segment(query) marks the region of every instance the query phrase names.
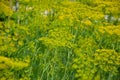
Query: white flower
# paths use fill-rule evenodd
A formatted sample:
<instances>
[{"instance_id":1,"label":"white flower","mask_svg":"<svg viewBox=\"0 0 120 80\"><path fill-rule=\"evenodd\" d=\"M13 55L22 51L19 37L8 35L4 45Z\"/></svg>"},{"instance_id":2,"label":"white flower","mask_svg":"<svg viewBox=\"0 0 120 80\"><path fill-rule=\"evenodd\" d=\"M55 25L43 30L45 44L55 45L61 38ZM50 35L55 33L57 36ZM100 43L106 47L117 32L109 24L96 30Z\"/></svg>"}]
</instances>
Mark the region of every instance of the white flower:
<instances>
[{"instance_id":1,"label":"white flower","mask_svg":"<svg viewBox=\"0 0 120 80\"><path fill-rule=\"evenodd\" d=\"M45 14L46 16L49 14L48 10L45 10L44 12L44 16Z\"/></svg>"},{"instance_id":2,"label":"white flower","mask_svg":"<svg viewBox=\"0 0 120 80\"><path fill-rule=\"evenodd\" d=\"M116 21L116 18L112 17L111 18L112 21Z\"/></svg>"},{"instance_id":3,"label":"white flower","mask_svg":"<svg viewBox=\"0 0 120 80\"><path fill-rule=\"evenodd\" d=\"M120 21L120 18L118 18L118 21Z\"/></svg>"},{"instance_id":4,"label":"white flower","mask_svg":"<svg viewBox=\"0 0 120 80\"><path fill-rule=\"evenodd\" d=\"M27 12L28 11L33 9L33 7L26 7Z\"/></svg>"},{"instance_id":5,"label":"white flower","mask_svg":"<svg viewBox=\"0 0 120 80\"><path fill-rule=\"evenodd\" d=\"M109 15L106 15L104 17L107 21L109 17Z\"/></svg>"}]
</instances>

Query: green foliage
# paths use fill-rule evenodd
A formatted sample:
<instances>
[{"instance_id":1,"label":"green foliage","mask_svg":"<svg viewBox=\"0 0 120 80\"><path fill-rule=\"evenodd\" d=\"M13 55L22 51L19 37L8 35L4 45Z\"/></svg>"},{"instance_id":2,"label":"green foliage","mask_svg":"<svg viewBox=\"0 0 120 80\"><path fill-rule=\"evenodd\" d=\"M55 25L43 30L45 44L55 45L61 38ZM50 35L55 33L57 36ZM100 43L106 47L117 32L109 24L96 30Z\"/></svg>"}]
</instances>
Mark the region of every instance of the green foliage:
<instances>
[{"instance_id":1,"label":"green foliage","mask_svg":"<svg viewBox=\"0 0 120 80\"><path fill-rule=\"evenodd\" d=\"M74 36L63 29L58 29L60 28L52 30L49 31L47 36L45 37L41 37L39 40L41 41L47 46L55 48L56 47L66 47L70 48L74 46L71 41L74 37Z\"/></svg>"},{"instance_id":2,"label":"green foliage","mask_svg":"<svg viewBox=\"0 0 120 80\"><path fill-rule=\"evenodd\" d=\"M24 62L16 60L13 60L9 58L2 56L0 56L0 60L1 58L0 63L0 79L7 80L5 79L13 80L15 76L14 77L15 71L18 71L28 66L29 63L28 62L30 61ZM14 73L13 71L14 69Z\"/></svg>"},{"instance_id":3,"label":"green foliage","mask_svg":"<svg viewBox=\"0 0 120 80\"><path fill-rule=\"evenodd\" d=\"M117 68L118 69L120 65L120 57L119 53L115 52L114 50L102 49L98 49L94 54L88 55L81 53L73 60L74 62L73 67L72 65L73 69L77 70L76 71L76 75L75 75L77 79L87 80L102 80L100 79L104 80L105 78L105 80L110 78L110 79L114 80L114 75L115 77L118 73L118 72ZM98 78L98 76L100 76L99 79ZM105 75L107 76L104 76Z\"/></svg>"},{"instance_id":4,"label":"green foliage","mask_svg":"<svg viewBox=\"0 0 120 80\"><path fill-rule=\"evenodd\" d=\"M1 0L0 3L0 80L119 80L120 70L120 22L119 1L109 0L19 0L19 7L18 11L13 11L11 6L15 7L16 3L14 0Z\"/></svg>"},{"instance_id":5,"label":"green foliage","mask_svg":"<svg viewBox=\"0 0 120 80\"><path fill-rule=\"evenodd\" d=\"M0 1L0 17L5 16L10 16L14 13L13 12L8 5L5 5L4 3Z\"/></svg>"}]
</instances>

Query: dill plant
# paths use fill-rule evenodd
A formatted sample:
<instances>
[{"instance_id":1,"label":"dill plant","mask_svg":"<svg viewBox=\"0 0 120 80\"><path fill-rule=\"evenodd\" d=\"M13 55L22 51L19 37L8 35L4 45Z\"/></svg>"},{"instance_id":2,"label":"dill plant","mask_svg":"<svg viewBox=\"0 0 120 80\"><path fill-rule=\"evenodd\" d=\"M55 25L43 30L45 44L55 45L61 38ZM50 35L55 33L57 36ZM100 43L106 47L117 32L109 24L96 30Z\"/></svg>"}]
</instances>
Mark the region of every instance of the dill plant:
<instances>
[{"instance_id":1,"label":"dill plant","mask_svg":"<svg viewBox=\"0 0 120 80\"><path fill-rule=\"evenodd\" d=\"M19 9L16 13L11 9L9 5L9 1L5 0L1 0L0 3L0 72L0 79L3 80L9 79L7 80L107 80L105 79L112 80L119 80L120 70L119 71L120 65L120 47L120 43L119 38L120 40L119 29L119 20L118 22L120 12L119 11L119 1L114 1L112 2L108 0L78 0L74 1L64 0L19 0L20 5ZM111 17L115 17L116 21L111 20L111 18L106 20L105 15L109 15ZM14 0L13 3L14 5Z\"/></svg>"}]
</instances>

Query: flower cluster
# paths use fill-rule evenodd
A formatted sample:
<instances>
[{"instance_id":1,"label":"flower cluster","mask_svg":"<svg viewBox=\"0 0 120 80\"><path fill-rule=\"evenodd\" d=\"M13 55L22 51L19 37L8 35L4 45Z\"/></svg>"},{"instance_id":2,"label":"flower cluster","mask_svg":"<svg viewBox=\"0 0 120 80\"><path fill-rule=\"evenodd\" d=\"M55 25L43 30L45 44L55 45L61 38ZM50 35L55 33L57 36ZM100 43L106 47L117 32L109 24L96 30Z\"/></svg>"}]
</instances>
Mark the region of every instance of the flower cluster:
<instances>
[{"instance_id":1,"label":"flower cluster","mask_svg":"<svg viewBox=\"0 0 120 80\"><path fill-rule=\"evenodd\" d=\"M80 53L79 52L79 57L78 57L74 59L74 63L72 67L76 70L76 78L84 80L90 79L89 80L95 79L96 80L97 77L100 76L104 75L104 73L109 74L110 72L112 76L117 74L119 66L120 66L120 54L114 51L115 50L103 49L99 49L92 55L88 55ZM104 79L109 77L102 77L104 78L100 78L100 79Z\"/></svg>"},{"instance_id":2,"label":"flower cluster","mask_svg":"<svg viewBox=\"0 0 120 80\"><path fill-rule=\"evenodd\" d=\"M104 34L107 33L110 35L114 35L114 34L118 36L120 36L120 26L107 26L105 27L99 27L99 31Z\"/></svg>"},{"instance_id":3,"label":"flower cluster","mask_svg":"<svg viewBox=\"0 0 120 80\"><path fill-rule=\"evenodd\" d=\"M57 28L59 29L50 30L47 37L42 37L38 39L41 41L46 45L52 47L58 47L63 46L61 47L66 47L70 48L74 46L73 45L71 41L74 37L73 35L63 29L61 29Z\"/></svg>"}]
</instances>

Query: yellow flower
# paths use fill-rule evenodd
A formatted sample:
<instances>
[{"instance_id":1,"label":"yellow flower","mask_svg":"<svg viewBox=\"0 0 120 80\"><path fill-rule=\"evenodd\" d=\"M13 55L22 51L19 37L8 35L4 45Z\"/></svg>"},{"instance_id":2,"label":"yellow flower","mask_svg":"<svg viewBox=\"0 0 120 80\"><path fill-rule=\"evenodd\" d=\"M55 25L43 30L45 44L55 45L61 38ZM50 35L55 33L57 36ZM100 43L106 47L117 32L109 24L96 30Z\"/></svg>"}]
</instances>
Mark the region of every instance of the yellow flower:
<instances>
[{"instance_id":1,"label":"yellow flower","mask_svg":"<svg viewBox=\"0 0 120 80\"><path fill-rule=\"evenodd\" d=\"M11 31L9 29L5 29L5 32L9 33Z\"/></svg>"},{"instance_id":2,"label":"yellow flower","mask_svg":"<svg viewBox=\"0 0 120 80\"><path fill-rule=\"evenodd\" d=\"M73 64L72 67L73 69L77 69L79 67L75 64Z\"/></svg>"},{"instance_id":3,"label":"yellow flower","mask_svg":"<svg viewBox=\"0 0 120 80\"><path fill-rule=\"evenodd\" d=\"M58 17L60 18L58 19L63 20L64 18L64 16L62 15Z\"/></svg>"},{"instance_id":4,"label":"yellow flower","mask_svg":"<svg viewBox=\"0 0 120 80\"><path fill-rule=\"evenodd\" d=\"M15 46L14 42L12 42L8 45L11 47L14 47Z\"/></svg>"},{"instance_id":5,"label":"yellow flower","mask_svg":"<svg viewBox=\"0 0 120 80\"><path fill-rule=\"evenodd\" d=\"M119 29L115 29L114 32L115 34L119 36L120 34L120 30Z\"/></svg>"},{"instance_id":6,"label":"yellow flower","mask_svg":"<svg viewBox=\"0 0 120 80\"><path fill-rule=\"evenodd\" d=\"M101 33L105 33L105 31L104 30L100 28L99 30Z\"/></svg>"},{"instance_id":7,"label":"yellow flower","mask_svg":"<svg viewBox=\"0 0 120 80\"><path fill-rule=\"evenodd\" d=\"M24 44L23 41L18 41L18 44L21 46Z\"/></svg>"},{"instance_id":8,"label":"yellow flower","mask_svg":"<svg viewBox=\"0 0 120 80\"><path fill-rule=\"evenodd\" d=\"M0 50L2 51L6 51L7 49L7 45L3 45L5 46L1 46Z\"/></svg>"},{"instance_id":9,"label":"yellow flower","mask_svg":"<svg viewBox=\"0 0 120 80\"><path fill-rule=\"evenodd\" d=\"M92 22L89 20L85 20L83 23L88 26L92 25Z\"/></svg>"},{"instance_id":10,"label":"yellow flower","mask_svg":"<svg viewBox=\"0 0 120 80\"><path fill-rule=\"evenodd\" d=\"M17 37L13 36L13 40L16 41L18 40Z\"/></svg>"},{"instance_id":11,"label":"yellow flower","mask_svg":"<svg viewBox=\"0 0 120 80\"><path fill-rule=\"evenodd\" d=\"M0 14L2 11L6 16L10 16L14 13L13 12L10 7L1 2L0 3L0 12L1 10Z\"/></svg>"},{"instance_id":12,"label":"yellow flower","mask_svg":"<svg viewBox=\"0 0 120 80\"><path fill-rule=\"evenodd\" d=\"M113 34L113 31L111 30L106 31L111 35Z\"/></svg>"},{"instance_id":13,"label":"yellow flower","mask_svg":"<svg viewBox=\"0 0 120 80\"><path fill-rule=\"evenodd\" d=\"M3 40L0 38L0 45L4 44L3 43Z\"/></svg>"},{"instance_id":14,"label":"yellow flower","mask_svg":"<svg viewBox=\"0 0 120 80\"><path fill-rule=\"evenodd\" d=\"M30 0L23 0L26 2L30 2Z\"/></svg>"}]
</instances>

